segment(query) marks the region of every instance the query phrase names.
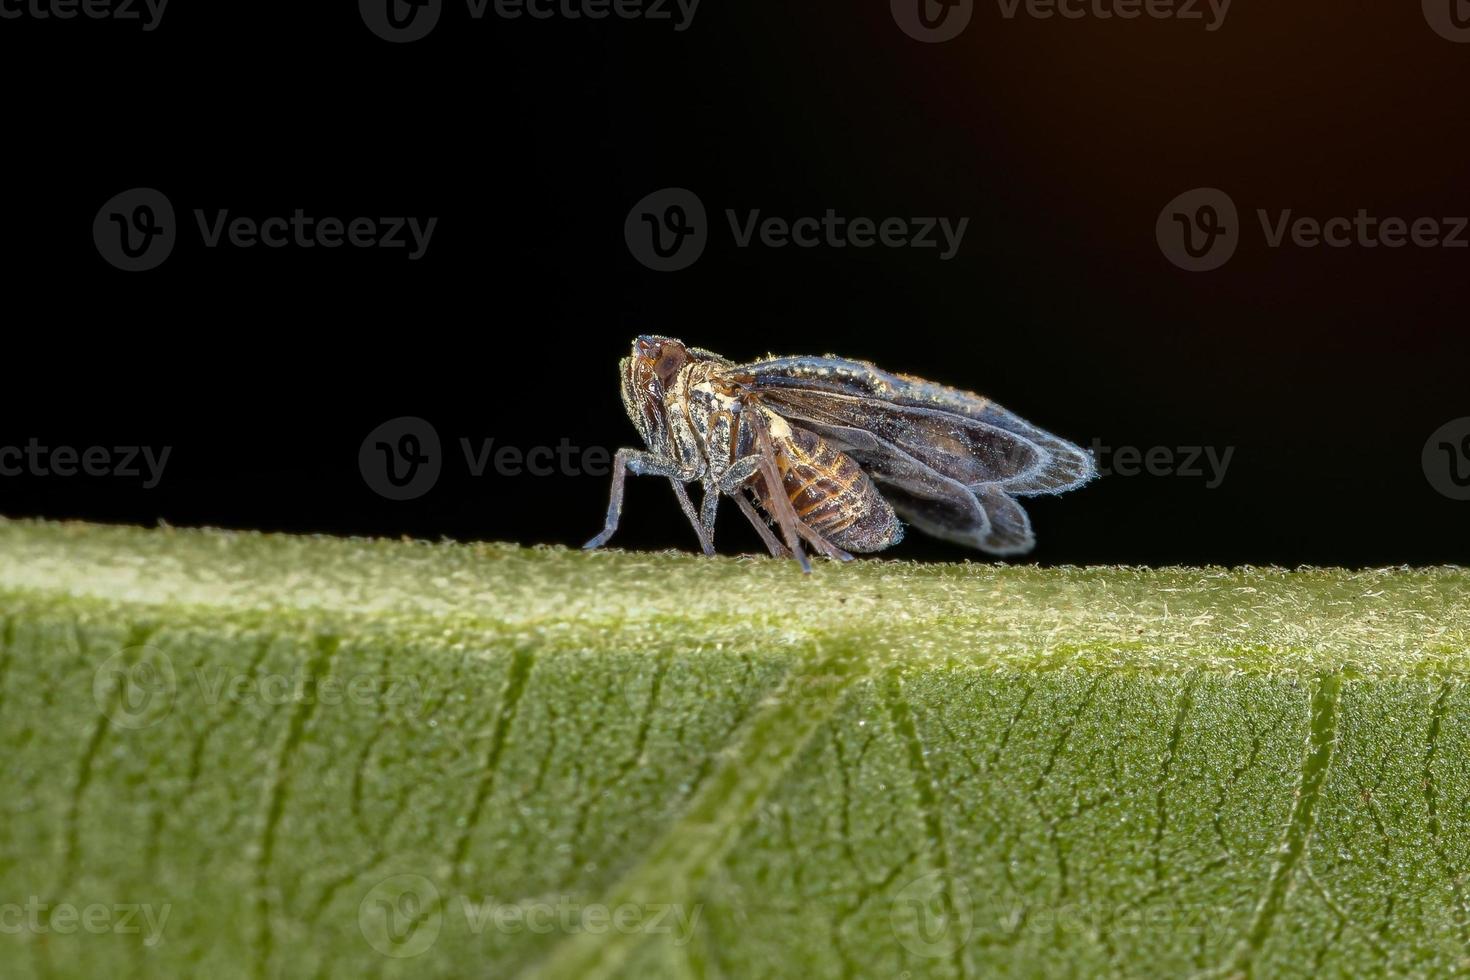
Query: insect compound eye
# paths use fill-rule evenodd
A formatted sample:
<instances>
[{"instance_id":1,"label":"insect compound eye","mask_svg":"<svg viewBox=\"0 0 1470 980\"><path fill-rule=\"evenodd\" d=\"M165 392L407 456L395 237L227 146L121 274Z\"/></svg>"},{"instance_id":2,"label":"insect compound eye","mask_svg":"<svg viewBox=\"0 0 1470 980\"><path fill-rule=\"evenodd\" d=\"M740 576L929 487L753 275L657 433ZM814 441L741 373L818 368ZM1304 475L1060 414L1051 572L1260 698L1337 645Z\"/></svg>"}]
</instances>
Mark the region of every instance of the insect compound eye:
<instances>
[{"instance_id":1,"label":"insect compound eye","mask_svg":"<svg viewBox=\"0 0 1470 980\"><path fill-rule=\"evenodd\" d=\"M661 382L667 387L687 360L686 356L682 348L672 344L666 344L660 352L658 357L653 366L654 372Z\"/></svg>"}]
</instances>

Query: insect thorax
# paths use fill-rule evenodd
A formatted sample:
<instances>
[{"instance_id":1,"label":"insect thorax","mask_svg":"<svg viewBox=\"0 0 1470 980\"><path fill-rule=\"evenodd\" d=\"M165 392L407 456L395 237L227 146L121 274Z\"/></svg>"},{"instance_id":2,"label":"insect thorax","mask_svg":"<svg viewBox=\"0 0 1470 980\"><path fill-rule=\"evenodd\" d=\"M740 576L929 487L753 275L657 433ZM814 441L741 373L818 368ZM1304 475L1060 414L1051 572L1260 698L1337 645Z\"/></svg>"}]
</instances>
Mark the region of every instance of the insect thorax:
<instances>
[{"instance_id":1,"label":"insect thorax","mask_svg":"<svg viewBox=\"0 0 1470 980\"><path fill-rule=\"evenodd\" d=\"M690 427L712 476L718 479L734 460L750 453L753 449L751 433L741 423L745 406L742 393L720 375L720 366L708 363L695 363L686 370L687 385L683 393Z\"/></svg>"}]
</instances>

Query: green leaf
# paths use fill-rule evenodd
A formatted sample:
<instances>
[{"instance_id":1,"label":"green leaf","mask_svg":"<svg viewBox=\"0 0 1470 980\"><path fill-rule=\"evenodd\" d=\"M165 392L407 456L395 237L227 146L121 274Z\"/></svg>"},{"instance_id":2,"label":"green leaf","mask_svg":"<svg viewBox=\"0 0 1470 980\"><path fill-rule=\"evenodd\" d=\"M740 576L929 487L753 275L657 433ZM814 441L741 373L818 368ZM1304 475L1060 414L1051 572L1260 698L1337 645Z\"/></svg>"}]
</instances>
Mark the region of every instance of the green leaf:
<instances>
[{"instance_id":1,"label":"green leaf","mask_svg":"<svg viewBox=\"0 0 1470 980\"><path fill-rule=\"evenodd\" d=\"M469 976L630 977L1442 974L1470 968L1470 574L1460 570L1308 571L819 563L810 577L777 561L0 522L0 957L6 976Z\"/></svg>"}]
</instances>

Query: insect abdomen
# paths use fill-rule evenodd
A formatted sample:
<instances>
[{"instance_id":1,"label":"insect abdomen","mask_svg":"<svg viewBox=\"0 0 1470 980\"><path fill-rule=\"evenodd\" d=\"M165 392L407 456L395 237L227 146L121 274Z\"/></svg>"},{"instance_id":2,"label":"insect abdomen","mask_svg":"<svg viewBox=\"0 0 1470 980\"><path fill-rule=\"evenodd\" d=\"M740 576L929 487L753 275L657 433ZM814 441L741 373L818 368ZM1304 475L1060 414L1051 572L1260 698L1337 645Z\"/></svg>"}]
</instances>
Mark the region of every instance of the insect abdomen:
<instances>
[{"instance_id":1,"label":"insect abdomen","mask_svg":"<svg viewBox=\"0 0 1470 980\"><path fill-rule=\"evenodd\" d=\"M856 552L870 552L880 550L898 542L902 536L902 528L891 506L878 492L869 477L851 458L808 430L792 428L789 434L776 440L778 466L782 474L785 491L798 518L837 547Z\"/></svg>"}]
</instances>

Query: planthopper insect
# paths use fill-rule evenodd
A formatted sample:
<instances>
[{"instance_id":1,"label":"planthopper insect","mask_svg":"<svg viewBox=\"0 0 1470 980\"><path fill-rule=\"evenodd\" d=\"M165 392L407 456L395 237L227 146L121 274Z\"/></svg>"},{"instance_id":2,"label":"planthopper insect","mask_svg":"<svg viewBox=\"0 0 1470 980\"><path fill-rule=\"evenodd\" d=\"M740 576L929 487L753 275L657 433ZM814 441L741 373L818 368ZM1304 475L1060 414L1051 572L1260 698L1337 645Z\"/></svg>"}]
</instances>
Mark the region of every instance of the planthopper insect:
<instances>
[{"instance_id":1,"label":"planthopper insect","mask_svg":"<svg viewBox=\"0 0 1470 980\"><path fill-rule=\"evenodd\" d=\"M1015 497L1063 492L1088 482L1096 473L1091 453L1033 426L982 396L908 376L888 373L868 363L829 356L772 357L742 365L670 338L642 335L620 364L624 406L648 448L617 450L610 498L604 529L584 547L605 545L618 527L626 473L667 477L707 556L713 553L713 532L719 498L729 496L754 527L773 556L795 556L805 571L811 570L801 542L831 559L851 560L851 552L876 552L897 543L904 534L900 518L926 534L999 555L1025 553L1035 544L1029 520ZM704 492L697 514L684 485L698 480Z\"/></svg>"}]
</instances>

